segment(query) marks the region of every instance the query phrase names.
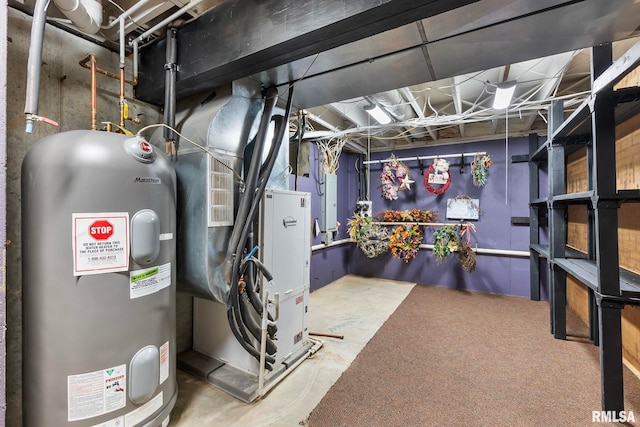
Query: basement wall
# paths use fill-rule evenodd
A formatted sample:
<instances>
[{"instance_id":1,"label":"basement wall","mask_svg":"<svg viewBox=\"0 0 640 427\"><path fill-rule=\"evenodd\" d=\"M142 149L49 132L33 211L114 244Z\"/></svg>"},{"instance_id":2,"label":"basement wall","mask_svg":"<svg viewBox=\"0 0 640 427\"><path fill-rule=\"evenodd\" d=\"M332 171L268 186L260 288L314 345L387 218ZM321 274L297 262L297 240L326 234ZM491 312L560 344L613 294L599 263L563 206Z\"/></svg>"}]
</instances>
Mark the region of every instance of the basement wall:
<instances>
[{"instance_id":1,"label":"basement wall","mask_svg":"<svg viewBox=\"0 0 640 427\"><path fill-rule=\"evenodd\" d=\"M6 174L7 118L6 114L7 66L7 2L3 0L0 3L0 241L2 245L2 254L0 272L0 426L5 426L6 412L6 298Z\"/></svg>"},{"instance_id":2,"label":"basement wall","mask_svg":"<svg viewBox=\"0 0 640 427\"><path fill-rule=\"evenodd\" d=\"M443 146L384 153L372 153L372 160L384 160L394 153L399 159L430 155L486 151L495 163L489 168L488 182L482 187L473 186L469 164L472 158L465 158L464 174L460 174L460 158L450 159L451 186L441 197L429 192L425 188L418 162L414 160L405 162L410 169L411 179L415 181L410 191L401 191L397 200L389 201L381 196L379 178L382 168L381 164L371 164L371 195L374 216L387 210L428 209L437 212L440 222L457 222L446 218L446 205L448 200L462 194L479 200L481 214L478 221L472 221L478 230L471 236L471 246L481 248L528 251L529 239L529 227L511 225L511 217L529 217L528 196L528 163L511 163L510 156L528 153L528 138L508 138L508 160L504 137L500 140ZM466 290L526 297L530 297L529 272L529 257L477 254L477 269L470 273L461 269L456 252L440 265L429 249L420 249L416 258L407 263L392 257L390 252L369 260L357 247L349 262L349 273L365 276L399 280ZM426 228L423 243L433 244L433 228ZM355 170L349 165L350 182L358 183ZM432 160L424 160L425 169L431 164ZM355 207L355 198L350 204Z\"/></svg>"},{"instance_id":3,"label":"basement wall","mask_svg":"<svg viewBox=\"0 0 640 427\"><path fill-rule=\"evenodd\" d=\"M350 243L325 248L312 252L310 271L310 287L312 292L332 282L349 273L349 265L356 245ZM355 210L357 197L357 177L352 173L357 156L343 153L340 158L340 166L337 171L337 218L340 226L334 240L348 239L347 222ZM320 189L321 173L319 167L319 157L317 144L309 143L309 157L310 169L308 177L299 176L297 180L297 188L295 177L291 175L289 189L311 193L311 205L312 221L320 224L321 212L321 194ZM322 244L320 235L312 237L312 245L318 245Z\"/></svg>"}]
</instances>

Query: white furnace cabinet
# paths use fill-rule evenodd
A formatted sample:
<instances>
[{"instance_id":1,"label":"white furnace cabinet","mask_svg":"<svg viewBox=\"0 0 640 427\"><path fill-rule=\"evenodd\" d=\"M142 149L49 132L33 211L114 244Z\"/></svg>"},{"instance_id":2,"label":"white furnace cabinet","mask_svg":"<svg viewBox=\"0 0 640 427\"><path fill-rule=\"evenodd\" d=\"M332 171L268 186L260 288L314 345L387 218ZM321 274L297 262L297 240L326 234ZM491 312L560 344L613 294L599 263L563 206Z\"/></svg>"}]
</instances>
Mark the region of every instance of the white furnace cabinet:
<instances>
[{"instance_id":1,"label":"white furnace cabinet","mask_svg":"<svg viewBox=\"0 0 640 427\"><path fill-rule=\"evenodd\" d=\"M312 344L308 338L308 305L310 284L311 229L310 193L271 189L267 189L261 203L258 233L258 257L274 277L271 284L262 283L269 288L270 300L279 299L278 309L271 303L269 310L272 316L277 317L276 350L274 369L266 374L265 385L276 381L279 377L286 375L295 362L306 356ZM229 329L226 318L226 307L219 303L195 297L194 310L194 350L224 364L207 375L208 381L244 401L249 402L255 400L259 371L259 363L241 347Z\"/></svg>"},{"instance_id":2,"label":"white furnace cabinet","mask_svg":"<svg viewBox=\"0 0 640 427\"><path fill-rule=\"evenodd\" d=\"M267 190L263 200L261 220L260 251L263 262L274 277L274 292L278 292L280 301L278 328L278 355L286 355L295 352L308 337L307 309L310 285L311 229L310 193L295 192L278 190Z\"/></svg>"}]
</instances>

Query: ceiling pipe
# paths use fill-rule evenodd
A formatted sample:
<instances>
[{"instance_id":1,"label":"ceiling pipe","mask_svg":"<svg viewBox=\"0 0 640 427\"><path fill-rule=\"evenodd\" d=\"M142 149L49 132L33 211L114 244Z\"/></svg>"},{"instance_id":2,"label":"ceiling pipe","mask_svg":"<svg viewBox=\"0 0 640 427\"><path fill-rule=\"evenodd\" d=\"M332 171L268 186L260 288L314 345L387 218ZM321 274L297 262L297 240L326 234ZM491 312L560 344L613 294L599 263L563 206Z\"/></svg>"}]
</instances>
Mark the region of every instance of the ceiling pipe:
<instances>
[{"instance_id":1,"label":"ceiling pipe","mask_svg":"<svg viewBox=\"0 0 640 427\"><path fill-rule=\"evenodd\" d=\"M177 11L152 27L136 38L129 42L133 49L133 80L137 82L138 76L138 52L140 43L150 36L156 31L173 22L190 9L196 6L204 0L192 0Z\"/></svg>"},{"instance_id":2,"label":"ceiling pipe","mask_svg":"<svg viewBox=\"0 0 640 427\"><path fill-rule=\"evenodd\" d=\"M64 15L72 21L73 25L83 32L90 34L94 34L98 32L102 24L103 17L102 10L102 5L100 0L54 0L55 5Z\"/></svg>"},{"instance_id":3,"label":"ceiling pipe","mask_svg":"<svg viewBox=\"0 0 640 427\"><path fill-rule=\"evenodd\" d=\"M417 117L421 119L426 118L422 110L418 104L415 97L411 92L411 91L408 87L404 87L399 90L401 94L411 106L413 110ZM436 132L429 126L425 127L431 138L435 141L437 141L438 137Z\"/></svg>"},{"instance_id":4,"label":"ceiling pipe","mask_svg":"<svg viewBox=\"0 0 640 427\"><path fill-rule=\"evenodd\" d=\"M112 20L108 25L102 26L102 29L107 30L112 28L119 24L120 21L125 19L144 6L150 0L138 0L135 5L134 5L128 9L116 18Z\"/></svg>"},{"instance_id":5,"label":"ceiling pipe","mask_svg":"<svg viewBox=\"0 0 640 427\"><path fill-rule=\"evenodd\" d=\"M398 122L404 122L418 117L411 106L406 101L398 90L392 90L368 96L368 98L373 101L392 116ZM411 138L417 138L418 136L416 132L412 129L407 132ZM411 142L410 138L404 137L409 142Z\"/></svg>"},{"instance_id":6,"label":"ceiling pipe","mask_svg":"<svg viewBox=\"0 0 640 427\"><path fill-rule=\"evenodd\" d=\"M55 126L59 124L49 118L38 116L39 88L41 73L42 53L47 10L50 0L37 0L35 5L32 23L27 72L25 107L24 111L26 122L25 133L32 134L35 122L43 122ZM55 4L72 22L76 27L82 31L92 34L100 30L100 26L102 22L102 6L100 1L94 0L56 0Z\"/></svg>"}]
</instances>

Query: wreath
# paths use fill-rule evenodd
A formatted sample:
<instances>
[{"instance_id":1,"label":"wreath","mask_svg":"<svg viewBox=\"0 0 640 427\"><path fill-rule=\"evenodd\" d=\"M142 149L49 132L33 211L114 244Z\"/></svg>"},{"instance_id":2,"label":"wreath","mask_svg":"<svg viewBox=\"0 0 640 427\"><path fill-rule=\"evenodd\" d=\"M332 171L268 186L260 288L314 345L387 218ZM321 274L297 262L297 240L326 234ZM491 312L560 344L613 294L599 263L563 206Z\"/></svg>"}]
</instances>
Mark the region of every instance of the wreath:
<instances>
[{"instance_id":1,"label":"wreath","mask_svg":"<svg viewBox=\"0 0 640 427\"><path fill-rule=\"evenodd\" d=\"M391 250L393 257L402 259L406 264L415 257L422 241L423 233L420 227L416 224L407 224L406 226L402 225L396 228L390 238L390 242L389 246Z\"/></svg>"},{"instance_id":2,"label":"wreath","mask_svg":"<svg viewBox=\"0 0 640 427\"><path fill-rule=\"evenodd\" d=\"M476 253L471 247L470 243L470 239L471 231L477 231L474 225L468 223L466 227L462 230L460 234L461 240L458 250L458 254L462 269L468 272L475 270L477 263ZM465 239L461 238L467 234Z\"/></svg>"},{"instance_id":3,"label":"wreath","mask_svg":"<svg viewBox=\"0 0 640 427\"><path fill-rule=\"evenodd\" d=\"M455 226L447 225L435 231L433 235L434 240L433 245L433 253L436 255L438 264L440 264L445 261L450 254L456 249L460 241L460 237Z\"/></svg>"},{"instance_id":4,"label":"wreath","mask_svg":"<svg viewBox=\"0 0 640 427\"><path fill-rule=\"evenodd\" d=\"M450 163L443 159L435 159L425 172L424 175L424 183L425 189L431 193L438 195L442 195L449 189L451 182L451 174L448 172ZM443 184L440 188L435 188L430 184L437 183Z\"/></svg>"},{"instance_id":5,"label":"wreath","mask_svg":"<svg viewBox=\"0 0 640 427\"><path fill-rule=\"evenodd\" d=\"M403 163L399 161L393 156L384 162L382 173L380 177L382 196L389 200L396 200L398 197L398 192L411 189L410 185L415 181L411 180L409 168Z\"/></svg>"},{"instance_id":6,"label":"wreath","mask_svg":"<svg viewBox=\"0 0 640 427\"><path fill-rule=\"evenodd\" d=\"M355 240L357 245L364 253L369 258L373 258L386 252L389 248L389 234L386 228L378 224L374 224L372 218L364 216L356 213L353 218L348 221L348 232L351 238Z\"/></svg>"},{"instance_id":7,"label":"wreath","mask_svg":"<svg viewBox=\"0 0 640 427\"><path fill-rule=\"evenodd\" d=\"M403 210L399 211L395 210L387 210L382 213L377 215L378 220L386 222L419 222L423 223L436 221L437 217L437 213L430 210L414 208L410 210Z\"/></svg>"},{"instance_id":8,"label":"wreath","mask_svg":"<svg viewBox=\"0 0 640 427\"><path fill-rule=\"evenodd\" d=\"M471 168L473 184L478 187L484 186L487 181L489 170L489 168L493 163L489 155L483 155L479 157L476 156L471 164Z\"/></svg>"},{"instance_id":9,"label":"wreath","mask_svg":"<svg viewBox=\"0 0 640 427\"><path fill-rule=\"evenodd\" d=\"M477 259L475 253L468 242L464 241L460 244L458 251L459 259L462 269L468 272L475 270L477 263Z\"/></svg>"}]
</instances>

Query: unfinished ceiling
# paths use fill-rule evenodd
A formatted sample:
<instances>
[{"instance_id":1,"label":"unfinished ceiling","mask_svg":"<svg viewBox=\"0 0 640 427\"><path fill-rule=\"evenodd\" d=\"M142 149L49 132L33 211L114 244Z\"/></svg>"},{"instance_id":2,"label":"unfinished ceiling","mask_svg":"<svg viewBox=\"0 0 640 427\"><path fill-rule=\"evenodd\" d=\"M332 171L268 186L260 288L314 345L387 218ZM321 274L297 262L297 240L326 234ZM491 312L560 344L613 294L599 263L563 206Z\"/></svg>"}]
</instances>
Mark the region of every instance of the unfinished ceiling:
<instances>
[{"instance_id":1,"label":"unfinished ceiling","mask_svg":"<svg viewBox=\"0 0 640 427\"><path fill-rule=\"evenodd\" d=\"M135 93L140 99L160 105L163 101L165 48L162 40L167 24L178 25L178 97L183 97L248 76L268 86L275 85L285 97L289 85L294 82L294 104L307 118L306 138L342 138L353 151L378 151L501 138L505 135L545 134L547 110L552 99L564 99L567 109L579 104L590 91L590 46L614 41L614 58L628 49L639 35L640 3L636 0L510 1L496 0L424 1L418 6L405 0L369 1L310 1L297 3L284 0L245 0L139 1L103 1L104 19L101 32L91 38L117 51L120 31L114 19L129 8L137 9L126 21L126 40L141 38L140 81ZM493 110L491 104L497 83L517 81L515 96L508 110ZM392 119L392 124L382 126L368 116L363 107L375 104L383 108ZM11 6L29 9L34 2L9 1ZM60 16L52 6L49 16Z\"/></svg>"}]
</instances>

